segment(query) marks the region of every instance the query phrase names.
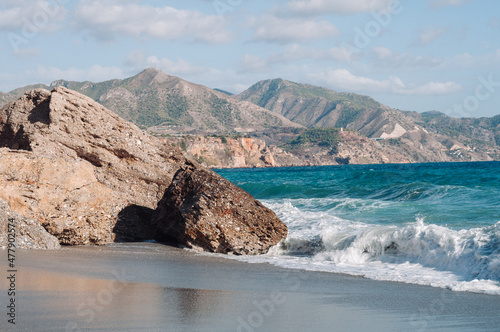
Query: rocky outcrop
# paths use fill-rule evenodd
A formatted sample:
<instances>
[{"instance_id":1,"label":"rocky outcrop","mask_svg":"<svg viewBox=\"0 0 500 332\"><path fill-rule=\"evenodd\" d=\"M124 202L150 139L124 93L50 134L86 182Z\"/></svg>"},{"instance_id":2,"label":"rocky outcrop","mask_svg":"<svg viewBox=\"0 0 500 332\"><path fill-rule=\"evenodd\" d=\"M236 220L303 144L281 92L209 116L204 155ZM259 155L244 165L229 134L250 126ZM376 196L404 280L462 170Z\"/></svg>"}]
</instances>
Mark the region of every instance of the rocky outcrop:
<instances>
[{"instance_id":1,"label":"rocky outcrop","mask_svg":"<svg viewBox=\"0 0 500 332\"><path fill-rule=\"evenodd\" d=\"M220 176L213 172L190 165L178 171L172 183L166 191L156 210L153 224L156 228L155 239L159 241L174 241L189 247L222 253L243 254L258 254L267 252L270 246L275 245L287 235L287 228L272 211L266 208L249 194Z\"/></svg>"},{"instance_id":2,"label":"rocky outcrop","mask_svg":"<svg viewBox=\"0 0 500 332\"><path fill-rule=\"evenodd\" d=\"M105 244L114 241L138 241L153 239L154 233L151 224L153 213L178 170L188 168L197 172L203 172L209 178L217 175L184 157L181 150L145 133L134 125L125 121L89 98L61 86L51 92L44 90L29 91L17 101L0 110L0 199L5 200L11 209L39 223L62 244L71 245ZM228 207L238 215L245 215L244 206L236 205L237 198L230 198L233 193L242 194L226 181L222 181L219 188L214 189L228 200ZM216 214L211 207L203 211L203 217L209 219ZM156 227L162 227L160 222L170 223L168 217L154 223ZM246 198L249 202L261 206L247 193ZM264 239L256 245L264 247L268 241ZM255 251L249 240L249 252ZM261 207L263 215L269 212ZM205 250L212 250L212 246L207 246ZM259 207L253 211L258 214ZM202 186L199 190L208 189Z\"/></svg>"},{"instance_id":3,"label":"rocky outcrop","mask_svg":"<svg viewBox=\"0 0 500 332\"><path fill-rule=\"evenodd\" d=\"M219 137L188 136L184 137L176 137L165 139L166 142L179 146L186 152L186 156L195 160L204 166L218 168L234 168L257 167L273 167L278 166L275 161L273 154L264 141L256 138L240 137L236 138L232 137Z\"/></svg>"},{"instance_id":4,"label":"rocky outcrop","mask_svg":"<svg viewBox=\"0 0 500 332\"><path fill-rule=\"evenodd\" d=\"M31 184L33 188L25 188L29 193L20 199L12 189L12 197L4 197L13 208L39 221L64 244L104 244L116 239L114 230L120 212L128 206L137 205L151 209L155 208L176 171L185 160L180 150L144 133L136 126L123 120L91 99L68 89L60 87L50 92L46 90L33 90L28 92L16 102L0 111L0 146L29 152L29 154L9 157L13 163L22 163L17 168L10 168L7 159L2 160L4 167L3 177L12 176L23 184ZM118 228L125 233L144 221L126 218L135 214L123 214ZM7 196L6 191L2 189L2 195ZM24 158L32 161L19 161ZM11 188L16 186L11 182Z\"/></svg>"},{"instance_id":5,"label":"rocky outcrop","mask_svg":"<svg viewBox=\"0 0 500 332\"><path fill-rule=\"evenodd\" d=\"M5 249L8 247L8 243L15 243L15 247L12 249L59 249L60 245L56 237L51 235L37 222L11 210L5 201L0 199L0 249ZM11 233L9 242L9 233Z\"/></svg>"},{"instance_id":6,"label":"rocky outcrop","mask_svg":"<svg viewBox=\"0 0 500 332\"><path fill-rule=\"evenodd\" d=\"M332 146L308 142L297 144L288 144L305 131L297 131L292 134L266 131L253 133L256 137L234 138L230 137L198 136L171 137L164 140L181 147L187 157L195 160L207 167L218 168L275 167L337 165L346 163L355 164L409 163L428 162L491 161L493 156L500 154L500 148L492 147L488 150L471 147L442 135L432 135L424 129L416 126L412 129L398 132L402 128L396 126L397 130L389 129L390 134L397 131L397 138L381 139L371 139L356 132L342 129L338 131L339 145L332 152Z\"/></svg>"}]
</instances>

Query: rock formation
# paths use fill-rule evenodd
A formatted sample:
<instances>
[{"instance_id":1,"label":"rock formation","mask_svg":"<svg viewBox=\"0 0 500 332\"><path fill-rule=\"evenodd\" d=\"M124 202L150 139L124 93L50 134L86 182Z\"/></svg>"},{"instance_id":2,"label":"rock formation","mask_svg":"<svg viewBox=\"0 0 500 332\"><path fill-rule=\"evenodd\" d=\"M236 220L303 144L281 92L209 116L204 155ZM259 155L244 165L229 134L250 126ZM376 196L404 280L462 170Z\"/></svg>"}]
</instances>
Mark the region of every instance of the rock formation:
<instances>
[{"instance_id":1,"label":"rock formation","mask_svg":"<svg viewBox=\"0 0 500 332\"><path fill-rule=\"evenodd\" d=\"M267 252L269 247L276 244L287 235L287 228L272 211L266 208L245 191L213 172L189 164L178 171L158 206L152 223L156 228L155 239L159 241L174 241L192 248L199 248L220 253L247 254L257 254Z\"/></svg>"},{"instance_id":2,"label":"rock formation","mask_svg":"<svg viewBox=\"0 0 500 332\"><path fill-rule=\"evenodd\" d=\"M195 160L204 166L214 168L233 168L256 167L273 167L277 166L272 153L270 149L262 139L241 137L237 138L229 137L218 137L186 136L184 137L172 137L163 139L167 142L182 147L185 152L187 157Z\"/></svg>"},{"instance_id":3,"label":"rock formation","mask_svg":"<svg viewBox=\"0 0 500 332\"><path fill-rule=\"evenodd\" d=\"M9 229L15 229L11 234L16 234L10 238L15 241L15 249L56 249L60 248L60 244L56 238L48 233L38 222L32 219L29 219L22 215L11 210L5 201L0 199L0 249L6 249L9 242L10 242L8 238ZM13 227L9 228L10 223Z\"/></svg>"},{"instance_id":4,"label":"rock formation","mask_svg":"<svg viewBox=\"0 0 500 332\"><path fill-rule=\"evenodd\" d=\"M114 241L138 241L152 239L154 233L150 223L154 210L179 169L188 166L200 171L202 167L186 159L181 150L145 133L134 125L125 121L89 98L61 86L50 92L42 89L29 91L17 101L0 110L0 149L0 181L0 198L6 201L11 209L37 221L51 234L57 237L61 244L74 245L104 244ZM261 214L267 216L268 211L263 208ZM223 192L227 189L222 187L217 189ZM206 170L207 177L213 172Z\"/></svg>"},{"instance_id":5,"label":"rock formation","mask_svg":"<svg viewBox=\"0 0 500 332\"><path fill-rule=\"evenodd\" d=\"M32 178L26 181L35 187L23 198L24 204L17 203L16 207L24 214L38 220L64 244L104 244L114 240L115 233L110 231L115 226L118 213L132 204L154 209L179 166L185 160L178 149L164 144L141 131L138 127L125 121L89 98L65 88L57 88L52 92L45 90L33 90L28 92L16 102L0 112L0 146L29 151L25 158L33 158L31 163L21 162L26 168L26 174L12 167L13 176ZM125 224L143 222L139 220L121 220L119 228L127 232ZM9 168L7 157L2 157L2 164ZM3 190L0 195L5 196L7 191Z\"/></svg>"}]
</instances>

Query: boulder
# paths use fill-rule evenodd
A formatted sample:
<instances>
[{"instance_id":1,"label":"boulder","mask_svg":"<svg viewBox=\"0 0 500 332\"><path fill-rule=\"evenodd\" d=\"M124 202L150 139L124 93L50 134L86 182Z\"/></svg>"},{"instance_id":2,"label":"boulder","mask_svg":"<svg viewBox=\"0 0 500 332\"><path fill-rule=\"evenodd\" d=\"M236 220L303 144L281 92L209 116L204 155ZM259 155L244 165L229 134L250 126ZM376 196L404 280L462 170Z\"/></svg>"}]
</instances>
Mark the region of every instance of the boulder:
<instances>
[{"instance_id":1,"label":"boulder","mask_svg":"<svg viewBox=\"0 0 500 332\"><path fill-rule=\"evenodd\" d=\"M155 237L157 241L175 242L196 249L219 253L246 254L257 254L266 253L271 246L278 244L280 240L285 238L287 234L287 228L273 212L265 207L248 193L212 171L191 164L179 170L159 203L152 222L155 232Z\"/></svg>"},{"instance_id":2,"label":"boulder","mask_svg":"<svg viewBox=\"0 0 500 332\"><path fill-rule=\"evenodd\" d=\"M11 234L15 234L15 249L59 249L60 245L56 237L51 235L37 222L11 210L5 201L0 200L0 249L7 249L9 241L9 230L14 228L15 232L11 232ZM8 227L10 223L13 227Z\"/></svg>"}]
</instances>

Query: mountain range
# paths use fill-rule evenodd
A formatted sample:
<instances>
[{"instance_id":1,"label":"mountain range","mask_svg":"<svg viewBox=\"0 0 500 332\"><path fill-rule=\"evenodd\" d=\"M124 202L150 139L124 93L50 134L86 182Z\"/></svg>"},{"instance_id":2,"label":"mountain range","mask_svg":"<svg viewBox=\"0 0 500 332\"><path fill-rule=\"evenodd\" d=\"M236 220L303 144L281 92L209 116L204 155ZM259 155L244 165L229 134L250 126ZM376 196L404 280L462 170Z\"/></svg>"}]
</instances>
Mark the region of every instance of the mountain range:
<instances>
[{"instance_id":1,"label":"mountain range","mask_svg":"<svg viewBox=\"0 0 500 332\"><path fill-rule=\"evenodd\" d=\"M157 129L165 133L173 133L198 131L208 133L244 132L260 130L272 127L302 127L282 116L249 102L236 100L225 93L211 89L201 85L188 82L180 78L168 75L158 70L149 68L135 76L122 80L116 79L98 83L88 82L77 82L61 80L55 81L49 86L40 85L24 87L3 95L4 103L8 98L16 99L26 91L35 88L51 89L60 86L79 92L90 97L123 118L145 128L161 126Z\"/></svg>"},{"instance_id":2,"label":"mountain range","mask_svg":"<svg viewBox=\"0 0 500 332\"><path fill-rule=\"evenodd\" d=\"M26 91L35 88L52 89L60 85L86 95L128 120L151 132L163 135L220 135L230 137L245 135L263 140L266 144L279 146L285 151L295 155L305 164L334 164L355 151L360 157L351 160L358 163L379 162L414 162L496 160L500 159L500 115L490 118L453 118L435 111L420 113L396 110L380 103L370 97L346 92L336 92L325 88L278 79L264 80L255 84L239 95L189 82L177 77L168 75L156 69L150 68L130 78L96 83L59 80L48 86L42 84L26 86L7 93L0 93L0 106L19 97ZM317 137L319 128L334 128L354 134L337 136L351 138L337 140L344 154L330 157L332 150L321 141L301 140L292 147L289 143L302 135ZM320 160L311 157L322 153L326 156Z\"/></svg>"}]
</instances>

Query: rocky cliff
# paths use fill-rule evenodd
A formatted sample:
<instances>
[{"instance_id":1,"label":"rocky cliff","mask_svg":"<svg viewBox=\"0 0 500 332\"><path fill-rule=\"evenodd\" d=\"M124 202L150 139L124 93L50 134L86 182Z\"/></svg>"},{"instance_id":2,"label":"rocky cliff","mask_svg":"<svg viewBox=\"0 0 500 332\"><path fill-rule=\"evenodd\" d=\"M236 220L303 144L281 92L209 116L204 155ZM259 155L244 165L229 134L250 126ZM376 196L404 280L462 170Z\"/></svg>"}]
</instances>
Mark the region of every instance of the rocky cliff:
<instances>
[{"instance_id":1,"label":"rocky cliff","mask_svg":"<svg viewBox=\"0 0 500 332\"><path fill-rule=\"evenodd\" d=\"M72 245L105 244L116 240L139 241L153 238L156 230L150 225L156 208L179 169L187 165L196 169L202 169L199 165L185 158L180 149L147 134L134 125L125 121L88 97L59 86L51 92L44 90L30 90L16 102L8 105L0 110L0 146L7 149L0 149L0 196L12 210L37 221L62 244ZM263 207L258 212L268 215L273 213Z\"/></svg>"},{"instance_id":2,"label":"rocky cliff","mask_svg":"<svg viewBox=\"0 0 500 332\"><path fill-rule=\"evenodd\" d=\"M408 163L429 162L486 161L494 160L491 155L500 154L500 149L493 147L487 151L464 145L457 141L444 136L432 136L420 129L416 129L406 132L400 137L374 140L353 131L329 128L324 131L336 131L335 145L326 144L320 140L315 141L301 140L302 135L323 129L299 131L294 134L286 134L254 133L255 137L191 136L163 138L165 141L181 147L186 156L195 160L207 167L216 168L280 167L297 166L310 166L352 164Z\"/></svg>"},{"instance_id":3,"label":"rocky cliff","mask_svg":"<svg viewBox=\"0 0 500 332\"><path fill-rule=\"evenodd\" d=\"M188 157L197 161L206 167L221 168L268 167L281 166L273 159L276 152L275 147L269 148L264 141L260 139L248 137L236 137L210 136L187 136L185 137L180 137L164 138L165 142L179 146L185 152Z\"/></svg>"}]
</instances>

